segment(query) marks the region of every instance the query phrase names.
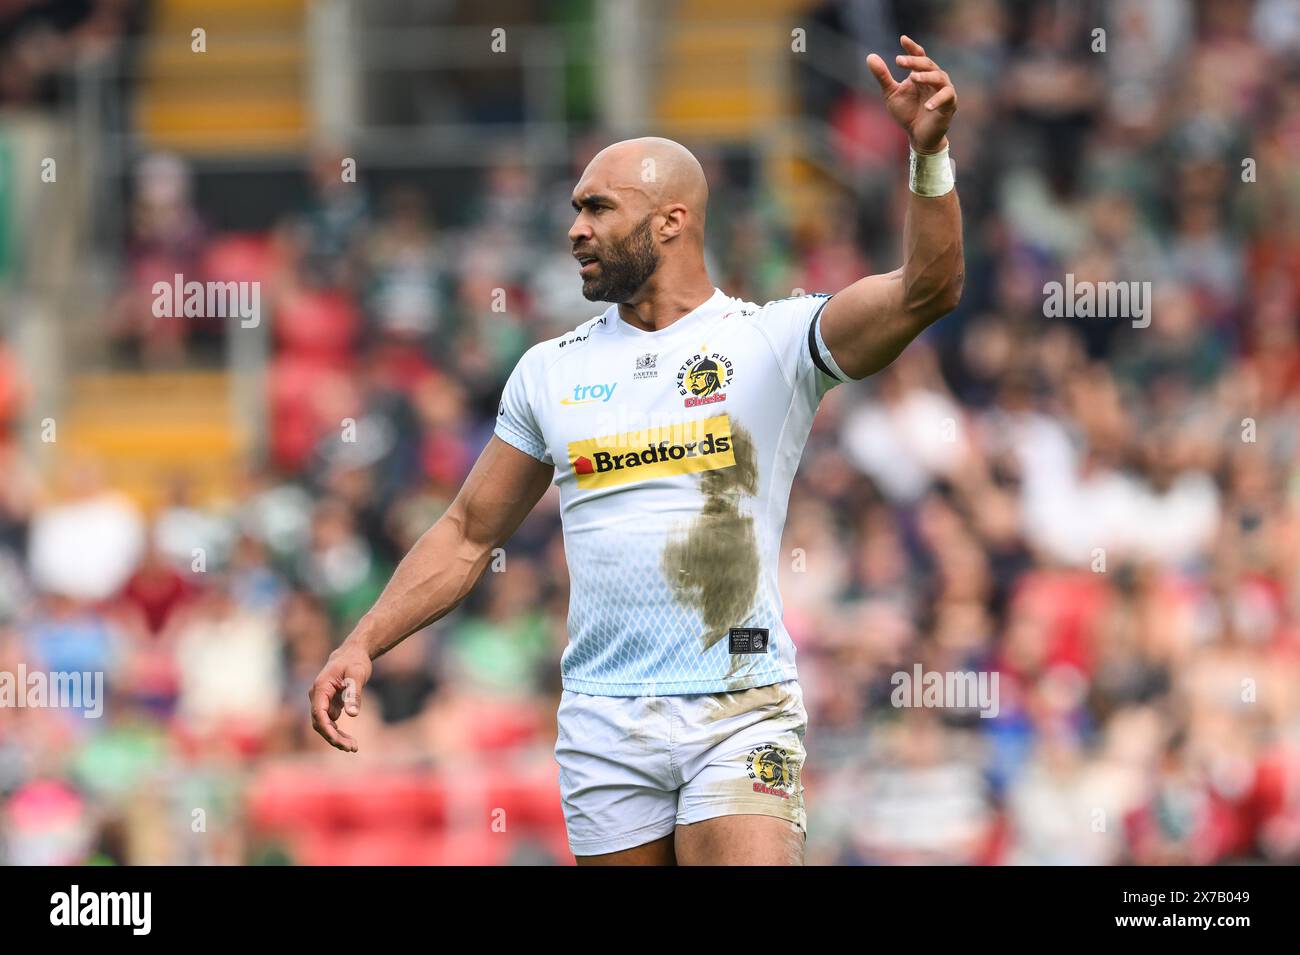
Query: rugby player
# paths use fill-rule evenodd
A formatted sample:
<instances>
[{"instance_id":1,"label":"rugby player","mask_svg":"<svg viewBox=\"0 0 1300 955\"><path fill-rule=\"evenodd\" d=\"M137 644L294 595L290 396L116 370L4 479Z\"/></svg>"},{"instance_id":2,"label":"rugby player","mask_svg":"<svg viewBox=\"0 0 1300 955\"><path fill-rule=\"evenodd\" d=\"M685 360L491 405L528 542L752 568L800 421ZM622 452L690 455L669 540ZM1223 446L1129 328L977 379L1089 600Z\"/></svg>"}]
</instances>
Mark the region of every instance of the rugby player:
<instances>
[{"instance_id":1,"label":"rugby player","mask_svg":"<svg viewBox=\"0 0 1300 955\"><path fill-rule=\"evenodd\" d=\"M382 595L324 667L309 693L314 728L336 748L355 753L358 742L338 726L341 715L357 716L373 659L457 606L551 483L558 484L571 589L556 756L570 846L580 864L802 864L805 824L801 775L806 717L778 589L778 556L791 483L820 398L840 381L864 378L889 364L918 333L957 305L963 282L961 219L945 137L957 104L953 85L920 45L904 35L896 64L910 72L900 84L876 53L866 59L890 114L911 138L910 187L900 269L864 278L833 294L801 295L760 305L733 298L714 286L704 266L704 229L708 191L702 167L684 146L655 136L615 143L594 156L571 195L577 218L568 233L587 300L614 303L567 334L535 345L519 360L504 389L493 435L451 506L400 562Z\"/></svg>"}]
</instances>

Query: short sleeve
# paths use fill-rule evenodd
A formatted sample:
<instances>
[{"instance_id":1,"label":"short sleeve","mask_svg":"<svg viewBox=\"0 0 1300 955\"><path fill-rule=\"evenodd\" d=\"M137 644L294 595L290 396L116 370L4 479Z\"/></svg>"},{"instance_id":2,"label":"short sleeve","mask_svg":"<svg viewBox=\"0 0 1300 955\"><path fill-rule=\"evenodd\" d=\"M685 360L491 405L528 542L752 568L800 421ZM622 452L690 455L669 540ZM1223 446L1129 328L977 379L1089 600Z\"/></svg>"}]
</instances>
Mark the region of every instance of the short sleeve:
<instances>
[{"instance_id":1,"label":"short sleeve","mask_svg":"<svg viewBox=\"0 0 1300 955\"><path fill-rule=\"evenodd\" d=\"M554 464L537 420L531 396L534 392L532 380L536 354L535 347L521 357L508 379L499 403L494 433L505 442L546 464Z\"/></svg>"},{"instance_id":2,"label":"short sleeve","mask_svg":"<svg viewBox=\"0 0 1300 955\"><path fill-rule=\"evenodd\" d=\"M774 343L783 367L791 380L797 384L811 378L819 397L838 384L850 379L837 364L821 334L821 314L832 296L827 293L817 293L772 301L763 306L760 318L763 328Z\"/></svg>"}]
</instances>

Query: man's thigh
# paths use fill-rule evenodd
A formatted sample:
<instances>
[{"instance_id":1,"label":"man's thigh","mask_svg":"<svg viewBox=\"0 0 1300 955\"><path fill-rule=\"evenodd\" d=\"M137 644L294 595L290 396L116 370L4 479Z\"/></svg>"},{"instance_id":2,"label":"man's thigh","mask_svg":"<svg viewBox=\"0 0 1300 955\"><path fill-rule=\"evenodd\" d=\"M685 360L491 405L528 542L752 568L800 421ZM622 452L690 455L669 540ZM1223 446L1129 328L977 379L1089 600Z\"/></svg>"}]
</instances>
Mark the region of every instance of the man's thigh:
<instances>
[{"instance_id":1,"label":"man's thigh","mask_svg":"<svg viewBox=\"0 0 1300 955\"><path fill-rule=\"evenodd\" d=\"M559 768L559 785L571 852L584 864L589 860L605 860L603 864L672 864L664 861L665 845L670 854L678 803L677 780L671 766L671 704L669 698L602 697L564 691L558 714L559 731L555 753Z\"/></svg>"},{"instance_id":2,"label":"man's thigh","mask_svg":"<svg viewBox=\"0 0 1300 955\"><path fill-rule=\"evenodd\" d=\"M674 836L676 865L709 865L794 866L803 865L805 836L796 824L776 816L758 815L725 815L691 824L677 826Z\"/></svg>"},{"instance_id":3,"label":"man's thigh","mask_svg":"<svg viewBox=\"0 0 1300 955\"><path fill-rule=\"evenodd\" d=\"M797 681L786 682L732 693L681 698L684 783L678 794L675 845L679 864L730 864L773 865L802 864L806 819L803 797L802 773L805 757L804 740L807 718Z\"/></svg>"},{"instance_id":4,"label":"man's thigh","mask_svg":"<svg viewBox=\"0 0 1300 955\"><path fill-rule=\"evenodd\" d=\"M645 844L624 850L597 855L589 855L575 856L576 863L581 866L671 866L677 864L673 835L671 834Z\"/></svg>"},{"instance_id":5,"label":"man's thigh","mask_svg":"<svg viewBox=\"0 0 1300 955\"><path fill-rule=\"evenodd\" d=\"M675 834L630 849L598 855L575 856L576 863L581 866L763 865L803 865L805 836L794 824L772 816L752 815L719 816L696 824L676 826Z\"/></svg>"}]
</instances>

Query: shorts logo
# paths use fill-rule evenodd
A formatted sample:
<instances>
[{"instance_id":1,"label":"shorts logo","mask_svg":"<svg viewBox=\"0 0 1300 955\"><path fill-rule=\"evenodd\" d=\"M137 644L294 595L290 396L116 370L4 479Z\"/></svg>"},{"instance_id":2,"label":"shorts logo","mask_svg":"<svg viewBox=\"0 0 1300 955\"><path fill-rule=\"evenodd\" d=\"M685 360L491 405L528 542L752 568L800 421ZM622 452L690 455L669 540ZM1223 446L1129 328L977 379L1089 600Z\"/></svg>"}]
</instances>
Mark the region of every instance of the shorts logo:
<instances>
[{"instance_id":1,"label":"shorts logo","mask_svg":"<svg viewBox=\"0 0 1300 955\"><path fill-rule=\"evenodd\" d=\"M666 477L731 467L735 464L729 418L725 414L669 428L655 428L570 442L567 447L569 459L580 489L604 488L660 477Z\"/></svg>"},{"instance_id":2,"label":"shorts logo","mask_svg":"<svg viewBox=\"0 0 1300 955\"><path fill-rule=\"evenodd\" d=\"M790 797L797 773L786 751L772 744L764 744L750 751L746 761L747 775L753 781L753 791L779 796L786 799Z\"/></svg>"},{"instance_id":3,"label":"shorts logo","mask_svg":"<svg viewBox=\"0 0 1300 955\"><path fill-rule=\"evenodd\" d=\"M726 395L722 392L731 382L734 370L732 361L718 352L709 353L703 348L683 363L677 374L677 386L680 394L685 398L684 406L690 408L726 400Z\"/></svg>"}]
</instances>

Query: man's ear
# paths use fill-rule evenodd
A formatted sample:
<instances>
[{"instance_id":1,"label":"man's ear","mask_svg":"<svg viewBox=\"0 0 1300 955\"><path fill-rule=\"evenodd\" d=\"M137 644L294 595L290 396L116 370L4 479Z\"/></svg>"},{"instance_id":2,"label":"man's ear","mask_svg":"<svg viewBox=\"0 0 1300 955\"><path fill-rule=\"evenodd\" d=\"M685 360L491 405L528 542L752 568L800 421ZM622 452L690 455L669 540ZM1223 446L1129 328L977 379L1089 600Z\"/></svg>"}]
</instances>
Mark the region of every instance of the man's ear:
<instances>
[{"instance_id":1,"label":"man's ear","mask_svg":"<svg viewBox=\"0 0 1300 955\"><path fill-rule=\"evenodd\" d=\"M664 218L664 222L657 231L661 239L667 239L675 237L685 231L688 214L687 206L679 203L667 206L655 213Z\"/></svg>"}]
</instances>

